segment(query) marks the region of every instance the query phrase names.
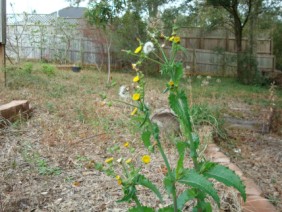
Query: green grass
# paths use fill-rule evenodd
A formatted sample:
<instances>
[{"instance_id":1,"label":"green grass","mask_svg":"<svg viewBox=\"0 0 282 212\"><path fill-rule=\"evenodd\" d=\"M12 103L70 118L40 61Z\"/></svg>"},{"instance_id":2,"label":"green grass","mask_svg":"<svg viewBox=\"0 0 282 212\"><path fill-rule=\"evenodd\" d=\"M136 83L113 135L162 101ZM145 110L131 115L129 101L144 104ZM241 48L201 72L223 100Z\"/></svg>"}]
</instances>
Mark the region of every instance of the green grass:
<instances>
[{"instance_id":1,"label":"green grass","mask_svg":"<svg viewBox=\"0 0 282 212\"><path fill-rule=\"evenodd\" d=\"M106 72L100 72L93 70L83 70L78 73L74 73L69 70L56 70L55 66L49 64L35 63L26 63L20 66L15 66L7 67L7 71L8 87L0 92L3 101L7 102L13 99L19 99L26 98L39 108L42 108L56 119L64 122L68 125L74 125L78 122L82 125L86 125L98 132L102 131L112 134L121 129L125 130L130 124L128 114L130 110L116 104L114 100L119 98L118 93L119 86L124 84L130 86L135 73L133 71L124 73L114 72L111 74L113 84L107 85L107 76ZM192 92L190 96L190 84L187 79L183 80L182 86L188 93L189 102L193 107L195 111L201 111L198 116L198 122L210 122L219 133L222 124L220 118L223 113L229 113L228 104L237 103L245 104L258 110L270 107L269 86L243 85L239 83L233 78L220 78L212 77L210 80L205 77L191 77ZM168 80L160 77L150 77L146 76L147 81L146 86L146 90L158 90L160 97ZM282 108L282 90L276 89L276 107ZM208 86L202 86L203 80L209 80ZM103 101L106 103L103 107L99 104ZM77 132L72 132L73 136L77 135ZM125 110L123 113L117 110ZM123 117L119 117L122 113Z\"/></svg>"}]
</instances>

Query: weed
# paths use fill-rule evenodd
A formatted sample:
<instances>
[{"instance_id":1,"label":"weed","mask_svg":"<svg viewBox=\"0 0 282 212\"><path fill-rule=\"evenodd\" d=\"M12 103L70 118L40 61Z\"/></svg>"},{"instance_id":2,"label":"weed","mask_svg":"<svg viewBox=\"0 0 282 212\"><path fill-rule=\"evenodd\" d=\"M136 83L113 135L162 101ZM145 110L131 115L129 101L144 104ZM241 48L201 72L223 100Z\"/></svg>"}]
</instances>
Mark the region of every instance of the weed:
<instances>
[{"instance_id":1,"label":"weed","mask_svg":"<svg viewBox=\"0 0 282 212\"><path fill-rule=\"evenodd\" d=\"M42 72L48 76L48 77L56 75L55 74L55 67L51 65L47 64L43 64L42 67Z\"/></svg>"},{"instance_id":2,"label":"weed","mask_svg":"<svg viewBox=\"0 0 282 212\"><path fill-rule=\"evenodd\" d=\"M49 113L54 113L55 111L55 107L53 103L49 102L47 102L46 105L47 109Z\"/></svg>"},{"instance_id":3,"label":"weed","mask_svg":"<svg viewBox=\"0 0 282 212\"><path fill-rule=\"evenodd\" d=\"M31 74L33 69L33 64L31 63L25 63L23 66L23 72L27 74Z\"/></svg>"},{"instance_id":4,"label":"weed","mask_svg":"<svg viewBox=\"0 0 282 212\"><path fill-rule=\"evenodd\" d=\"M21 153L22 155L22 156L26 162L35 167L40 175L60 175L61 173L61 169L58 167L50 167L44 158L42 158L40 154L37 152L33 152L32 150L33 148L31 144L25 144L25 145Z\"/></svg>"}]
</instances>

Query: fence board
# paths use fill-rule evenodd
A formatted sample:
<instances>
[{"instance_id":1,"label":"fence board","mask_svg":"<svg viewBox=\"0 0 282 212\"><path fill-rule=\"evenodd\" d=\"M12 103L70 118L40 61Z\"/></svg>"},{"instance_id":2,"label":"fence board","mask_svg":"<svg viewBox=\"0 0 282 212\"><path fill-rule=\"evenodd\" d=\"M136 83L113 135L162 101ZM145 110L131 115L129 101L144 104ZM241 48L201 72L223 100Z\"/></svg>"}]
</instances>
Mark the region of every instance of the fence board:
<instances>
[{"instance_id":1,"label":"fence board","mask_svg":"<svg viewBox=\"0 0 282 212\"><path fill-rule=\"evenodd\" d=\"M70 31L64 31L70 34L64 35L60 33L56 27L62 27L60 24L56 25L52 25L56 17L39 15L38 18L35 14L31 16L16 17L16 20L12 17L8 18L7 35L9 42L7 42L7 53L10 58L17 58L18 56L22 59L43 59L49 61L56 61L62 63L106 64L107 55L105 43L101 44L98 38L92 37L94 33L86 36L82 29L77 27ZM189 65L193 71L205 74L216 75L236 75L236 54L226 52L236 52L236 45L234 35L226 30L220 29L212 31L208 31L201 28L181 28L179 34L181 37L181 44L187 48L189 52L188 57L180 56L185 65ZM259 38L257 48L259 54L257 58L259 71L274 71L275 58L272 54L272 43L271 39L267 39ZM36 37L32 32L38 28L37 24L38 20L42 22L40 26L48 28L47 33ZM65 20L69 23L75 23L81 28L80 20ZM117 67L119 62L114 59L115 52L113 52L112 65ZM242 42L243 49L247 47L247 39L244 38ZM95 29L91 29L87 28L88 32L92 30L96 32ZM41 42L44 46L38 46Z\"/></svg>"}]
</instances>

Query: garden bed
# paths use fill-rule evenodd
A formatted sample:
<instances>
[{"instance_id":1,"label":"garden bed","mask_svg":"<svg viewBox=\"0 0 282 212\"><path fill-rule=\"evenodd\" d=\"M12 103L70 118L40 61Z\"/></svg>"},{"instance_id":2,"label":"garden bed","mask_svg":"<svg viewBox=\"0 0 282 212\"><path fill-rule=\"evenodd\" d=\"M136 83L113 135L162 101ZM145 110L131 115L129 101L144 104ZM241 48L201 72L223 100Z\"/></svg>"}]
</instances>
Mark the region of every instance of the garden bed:
<instances>
[{"instance_id":1,"label":"garden bed","mask_svg":"<svg viewBox=\"0 0 282 212\"><path fill-rule=\"evenodd\" d=\"M10 88L1 87L0 94L0 104L4 104L14 99L28 99L33 106L33 113L31 119L14 122L11 126L0 129L0 211L98 211L124 211L135 204L119 204L115 202L122 197L122 191L116 180L96 171L93 167L94 162L103 162L107 157L121 155L125 157L131 156L136 163L140 163L139 158L147 152L140 143L138 130L130 120L131 108L115 101L118 97L118 89L121 84L131 84L131 75L114 73L112 77L117 83L111 87L106 85L107 76L102 73L84 70L80 75L70 72L56 72L55 76L46 76L39 72L33 72L31 76L21 75L20 82L8 75ZM264 197L269 199L280 212L281 208L281 194L281 137L275 134L260 134L255 132L233 129L228 132L229 136L226 141L222 141L218 144L221 149L243 172L248 178L253 179L261 189ZM217 83L213 82L208 88L199 86L195 77L193 103L206 102L221 104L220 100L229 102L233 101L238 102L244 101L245 96L241 94L225 96L219 92ZM166 96L160 95L163 89L163 81L156 79L148 79L148 96L147 100L151 108L159 108L166 104ZM241 211L241 206L237 193L232 189L228 189L220 184L215 185L220 192L223 211ZM162 179L164 172L163 163L158 154L152 156L152 163L144 167L143 174L162 187ZM266 98L268 90L258 93L252 92L248 95L256 95L245 118L257 118L258 114L254 113L261 105L257 104L256 100ZM147 189L139 188L142 203L155 207L160 207L160 202ZM177 155L174 151L169 140L164 140L170 162L175 163ZM135 153L129 153L127 149L122 147L127 140L135 149ZM203 131L201 135L208 136L203 145L211 140L210 131ZM121 146L119 153L112 153L112 147ZM166 195L164 205L172 202ZM189 211L191 202L187 204L186 210ZM244 115L236 113L237 116L244 117ZM225 110L231 113L226 105ZM223 88L224 92L229 88ZM220 211L215 207L215 211Z\"/></svg>"}]
</instances>

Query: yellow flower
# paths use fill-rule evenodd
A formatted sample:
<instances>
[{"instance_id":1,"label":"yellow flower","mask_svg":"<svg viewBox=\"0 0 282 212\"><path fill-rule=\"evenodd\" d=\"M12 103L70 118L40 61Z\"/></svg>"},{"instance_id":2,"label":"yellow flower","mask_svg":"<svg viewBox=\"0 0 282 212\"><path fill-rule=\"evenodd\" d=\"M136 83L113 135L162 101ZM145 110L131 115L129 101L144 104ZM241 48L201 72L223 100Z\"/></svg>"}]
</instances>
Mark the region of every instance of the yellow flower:
<instances>
[{"instance_id":1,"label":"yellow flower","mask_svg":"<svg viewBox=\"0 0 282 212\"><path fill-rule=\"evenodd\" d=\"M142 49L142 46L141 45L137 47L134 52L136 54L140 53Z\"/></svg>"},{"instance_id":2,"label":"yellow flower","mask_svg":"<svg viewBox=\"0 0 282 212\"><path fill-rule=\"evenodd\" d=\"M133 82L139 82L140 79L139 76L135 76L133 79Z\"/></svg>"},{"instance_id":3,"label":"yellow flower","mask_svg":"<svg viewBox=\"0 0 282 212\"><path fill-rule=\"evenodd\" d=\"M180 39L181 40L179 36L174 36L173 42L176 43L180 43Z\"/></svg>"},{"instance_id":4,"label":"yellow flower","mask_svg":"<svg viewBox=\"0 0 282 212\"><path fill-rule=\"evenodd\" d=\"M142 162L146 164L150 163L151 159L149 155L144 155L142 158Z\"/></svg>"},{"instance_id":5,"label":"yellow flower","mask_svg":"<svg viewBox=\"0 0 282 212\"><path fill-rule=\"evenodd\" d=\"M130 158L125 161L127 164L131 163L132 159Z\"/></svg>"},{"instance_id":6,"label":"yellow flower","mask_svg":"<svg viewBox=\"0 0 282 212\"><path fill-rule=\"evenodd\" d=\"M140 94L139 93L135 93L134 95L133 93L132 99L135 101L139 101L140 99Z\"/></svg>"},{"instance_id":7,"label":"yellow flower","mask_svg":"<svg viewBox=\"0 0 282 212\"><path fill-rule=\"evenodd\" d=\"M138 109L136 106L132 112L131 111L131 116L135 115L137 113Z\"/></svg>"},{"instance_id":8,"label":"yellow flower","mask_svg":"<svg viewBox=\"0 0 282 212\"><path fill-rule=\"evenodd\" d=\"M121 177L118 175L116 177L118 184L119 185L123 184L122 183Z\"/></svg>"},{"instance_id":9,"label":"yellow flower","mask_svg":"<svg viewBox=\"0 0 282 212\"><path fill-rule=\"evenodd\" d=\"M129 142L125 142L127 143L124 143L124 147L128 147L129 146Z\"/></svg>"},{"instance_id":10,"label":"yellow flower","mask_svg":"<svg viewBox=\"0 0 282 212\"><path fill-rule=\"evenodd\" d=\"M111 163L113 161L113 157L107 159L106 158L105 163Z\"/></svg>"},{"instance_id":11,"label":"yellow flower","mask_svg":"<svg viewBox=\"0 0 282 212\"><path fill-rule=\"evenodd\" d=\"M171 87L174 86L174 82L171 80L172 81L168 81L170 82L168 83Z\"/></svg>"},{"instance_id":12,"label":"yellow flower","mask_svg":"<svg viewBox=\"0 0 282 212\"><path fill-rule=\"evenodd\" d=\"M180 43L180 39L181 40L179 36L171 36L169 39L169 41L176 43Z\"/></svg>"}]
</instances>

